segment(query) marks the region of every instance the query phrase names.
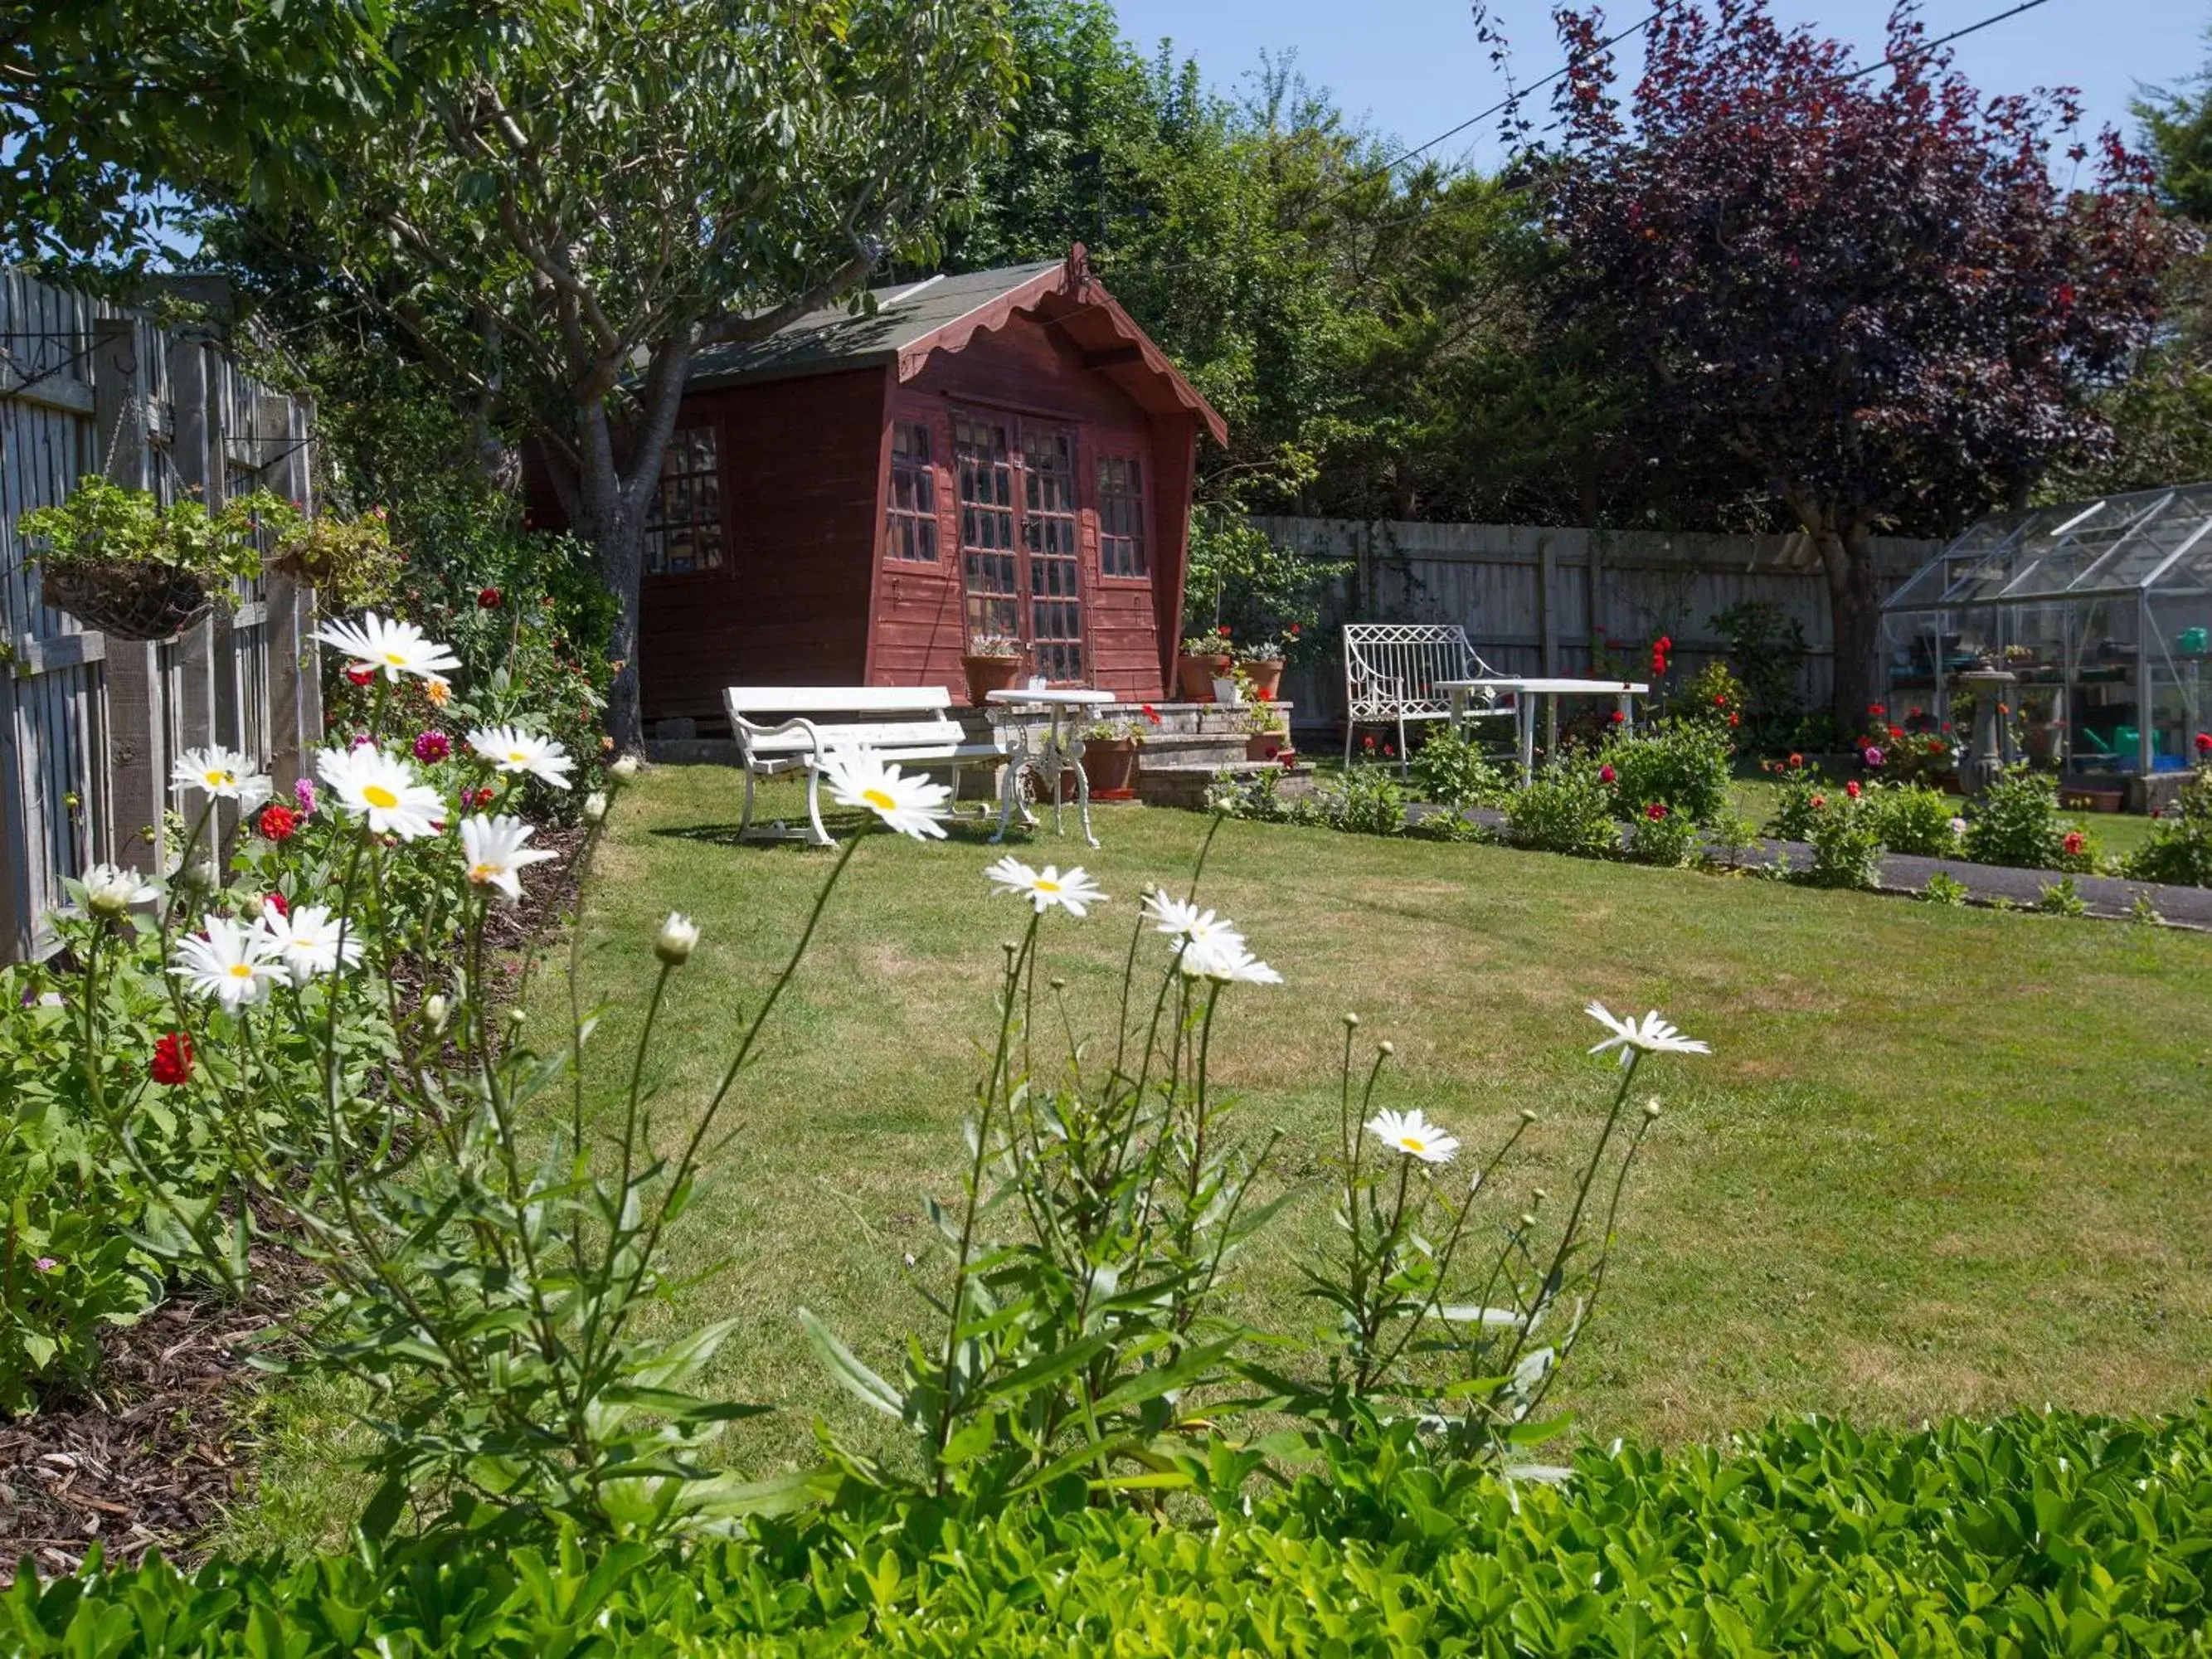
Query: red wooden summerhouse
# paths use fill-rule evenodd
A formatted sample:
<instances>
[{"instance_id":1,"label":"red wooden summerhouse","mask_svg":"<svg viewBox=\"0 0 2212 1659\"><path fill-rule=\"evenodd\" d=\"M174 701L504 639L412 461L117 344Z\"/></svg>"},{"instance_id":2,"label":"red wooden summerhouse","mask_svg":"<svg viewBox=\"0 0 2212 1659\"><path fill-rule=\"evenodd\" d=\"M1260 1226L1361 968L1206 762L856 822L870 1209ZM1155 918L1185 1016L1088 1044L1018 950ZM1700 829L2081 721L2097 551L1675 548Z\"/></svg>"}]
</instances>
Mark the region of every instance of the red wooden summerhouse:
<instances>
[{"instance_id":1,"label":"red wooden summerhouse","mask_svg":"<svg viewBox=\"0 0 2212 1659\"><path fill-rule=\"evenodd\" d=\"M1030 672L1141 700L1161 696L1170 684L1182 598L1195 451L1200 432L1224 441L1224 423L1089 271L1079 247L1068 260L931 279L878 290L870 315L836 309L799 319L765 342L703 353L690 377L647 541L641 656L647 717L716 720L726 684L945 684L962 696L961 657L972 639L991 634L1021 641Z\"/></svg>"}]
</instances>

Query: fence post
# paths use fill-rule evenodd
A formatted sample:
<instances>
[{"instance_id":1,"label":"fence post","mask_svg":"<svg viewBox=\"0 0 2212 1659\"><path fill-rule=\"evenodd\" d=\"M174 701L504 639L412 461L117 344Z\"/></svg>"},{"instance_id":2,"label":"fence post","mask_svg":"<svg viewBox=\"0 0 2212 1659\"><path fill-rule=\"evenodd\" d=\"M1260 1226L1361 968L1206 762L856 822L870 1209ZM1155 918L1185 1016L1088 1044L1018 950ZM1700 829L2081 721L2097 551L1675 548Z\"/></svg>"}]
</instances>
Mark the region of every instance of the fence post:
<instances>
[{"instance_id":1,"label":"fence post","mask_svg":"<svg viewBox=\"0 0 2212 1659\"><path fill-rule=\"evenodd\" d=\"M1559 674L1556 599L1557 557L1552 533L1543 531L1538 536L1537 613L1542 675L1554 678Z\"/></svg>"},{"instance_id":2,"label":"fence post","mask_svg":"<svg viewBox=\"0 0 2212 1659\"><path fill-rule=\"evenodd\" d=\"M195 493L210 513L220 509L223 496L221 445L209 347L198 340L173 339L169 349L169 375L173 416L173 463L182 487ZM173 652L173 694L176 698L176 739L180 750L205 745L217 739L216 674L216 645L213 617L204 617L180 632ZM220 838L225 827L218 821L216 832Z\"/></svg>"},{"instance_id":3,"label":"fence post","mask_svg":"<svg viewBox=\"0 0 2212 1659\"><path fill-rule=\"evenodd\" d=\"M159 670L155 645L109 638L106 642L104 674L107 701L110 832L106 839L117 861L129 867L158 872L165 860L162 820L167 800ZM138 324L128 316L95 319L90 374L94 383L95 455L106 477L122 486L143 489L148 486L148 412L138 349Z\"/></svg>"},{"instance_id":4,"label":"fence post","mask_svg":"<svg viewBox=\"0 0 2212 1659\"><path fill-rule=\"evenodd\" d=\"M277 792L287 794L301 775L302 747L319 732L319 717L313 732L307 724L307 696L319 690L312 672L302 672L302 657L314 596L288 572L270 571L266 578L264 634L268 705L266 730L270 769ZM268 487L306 512L313 512L311 471L305 447L307 434L306 412L292 399L276 393L261 395L256 417L269 441L281 447L265 478Z\"/></svg>"}]
</instances>

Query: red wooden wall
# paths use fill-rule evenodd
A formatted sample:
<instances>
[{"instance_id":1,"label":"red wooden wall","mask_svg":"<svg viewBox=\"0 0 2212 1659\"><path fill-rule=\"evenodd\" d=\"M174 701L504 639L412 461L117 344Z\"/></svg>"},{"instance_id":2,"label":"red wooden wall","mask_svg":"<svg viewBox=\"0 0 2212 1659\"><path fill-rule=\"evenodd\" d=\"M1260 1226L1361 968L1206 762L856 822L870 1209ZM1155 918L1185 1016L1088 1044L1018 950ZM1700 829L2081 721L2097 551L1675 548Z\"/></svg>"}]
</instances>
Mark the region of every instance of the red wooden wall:
<instances>
[{"instance_id":1,"label":"red wooden wall","mask_svg":"<svg viewBox=\"0 0 2212 1659\"><path fill-rule=\"evenodd\" d=\"M643 578L641 649L644 706L649 718L720 715L722 687L744 684L866 684L870 568L879 530L878 489L885 370L872 365L857 370L702 392L686 397L680 425L712 424L717 430L729 555L721 571Z\"/></svg>"}]
</instances>

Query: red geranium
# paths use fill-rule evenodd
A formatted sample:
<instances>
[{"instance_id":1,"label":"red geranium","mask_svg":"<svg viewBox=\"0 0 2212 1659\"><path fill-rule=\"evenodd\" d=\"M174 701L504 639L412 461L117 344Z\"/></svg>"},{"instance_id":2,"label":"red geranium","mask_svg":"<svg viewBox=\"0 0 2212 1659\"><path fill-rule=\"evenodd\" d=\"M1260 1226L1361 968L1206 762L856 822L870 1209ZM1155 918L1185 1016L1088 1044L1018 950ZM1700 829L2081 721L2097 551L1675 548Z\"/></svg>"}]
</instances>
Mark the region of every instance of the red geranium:
<instances>
[{"instance_id":1,"label":"red geranium","mask_svg":"<svg viewBox=\"0 0 2212 1659\"><path fill-rule=\"evenodd\" d=\"M1801 768L1803 764L1803 758L1801 753L1793 752L1788 756L1787 765L1793 769Z\"/></svg>"},{"instance_id":2,"label":"red geranium","mask_svg":"<svg viewBox=\"0 0 2212 1659\"><path fill-rule=\"evenodd\" d=\"M1601 781L1609 785L1615 781L1616 775L1614 768L1609 764L1601 766L1599 775Z\"/></svg>"},{"instance_id":3,"label":"red geranium","mask_svg":"<svg viewBox=\"0 0 2212 1659\"><path fill-rule=\"evenodd\" d=\"M1862 787L1855 779L1846 782L1845 791L1848 797L1855 800L1862 795Z\"/></svg>"},{"instance_id":4,"label":"red geranium","mask_svg":"<svg viewBox=\"0 0 2212 1659\"><path fill-rule=\"evenodd\" d=\"M2081 853L2084 844L2084 836L2080 831L2073 831L2064 836L2062 843L2063 849L2066 855L2071 857L2077 856Z\"/></svg>"},{"instance_id":5,"label":"red geranium","mask_svg":"<svg viewBox=\"0 0 2212 1659\"><path fill-rule=\"evenodd\" d=\"M1150 722L1155 725L1162 724L1162 718L1152 706L1148 703L1141 706L1141 711L1145 718Z\"/></svg>"},{"instance_id":6,"label":"red geranium","mask_svg":"<svg viewBox=\"0 0 2212 1659\"><path fill-rule=\"evenodd\" d=\"M2195 746L2200 754L2212 752L2212 734L2199 732L2195 738Z\"/></svg>"},{"instance_id":7,"label":"red geranium","mask_svg":"<svg viewBox=\"0 0 2212 1659\"><path fill-rule=\"evenodd\" d=\"M257 822L258 830L262 836L273 842L280 843L290 838L297 831L298 816L290 809L273 802L264 808Z\"/></svg>"},{"instance_id":8,"label":"red geranium","mask_svg":"<svg viewBox=\"0 0 2212 1659\"><path fill-rule=\"evenodd\" d=\"M189 1079L193 1067L193 1053L189 1037L182 1032L173 1032L157 1039L149 1066L149 1074L155 1083L166 1086L179 1086Z\"/></svg>"},{"instance_id":9,"label":"red geranium","mask_svg":"<svg viewBox=\"0 0 2212 1659\"><path fill-rule=\"evenodd\" d=\"M1729 715L1729 724L1732 728L1740 726L1741 723L1740 714L1735 711L1731 711Z\"/></svg>"},{"instance_id":10,"label":"red geranium","mask_svg":"<svg viewBox=\"0 0 2212 1659\"><path fill-rule=\"evenodd\" d=\"M1626 716L1622 710L1616 708L1610 714L1610 722L1615 725L1625 723Z\"/></svg>"},{"instance_id":11,"label":"red geranium","mask_svg":"<svg viewBox=\"0 0 2212 1659\"><path fill-rule=\"evenodd\" d=\"M487 586L480 590L477 598L478 608L489 611L499 608L502 602L501 592L495 586Z\"/></svg>"},{"instance_id":12,"label":"red geranium","mask_svg":"<svg viewBox=\"0 0 2212 1659\"><path fill-rule=\"evenodd\" d=\"M282 892L273 890L264 896L264 908L274 910L280 917L289 917L289 902Z\"/></svg>"},{"instance_id":13,"label":"red geranium","mask_svg":"<svg viewBox=\"0 0 2212 1659\"><path fill-rule=\"evenodd\" d=\"M1368 751L1373 751L1376 746L1376 740L1371 734L1364 738L1363 741L1363 749Z\"/></svg>"},{"instance_id":14,"label":"red geranium","mask_svg":"<svg viewBox=\"0 0 2212 1659\"><path fill-rule=\"evenodd\" d=\"M1726 708L1729 700L1724 693L1717 693L1714 695L1713 702L1715 708Z\"/></svg>"},{"instance_id":15,"label":"red geranium","mask_svg":"<svg viewBox=\"0 0 2212 1659\"><path fill-rule=\"evenodd\" d=\"M1886 714L1886 706L1881 703L1873 703L1869 705L1869 713L1870 717L1876 719L1882 719Z\"/></svg>"},{"instance_id":16,"label":"red geranium","mask_svg":"<svg viewBox=\"0 0 2212 1659\"><path fill-rule=\"evenodd\" d=\"M1826 805L1826 799L1824 795L1816 793L1810 798L1810 806L1815 810L1824 809Z\"/></svg>"},{"instance_id":17,"label":"red geranium","mask_svg":"<svg viewBox=\"0 0 2212 1659\"><path fill-rule=\"evenodd\" d=\"M1655 822L1662 821L1668 816L1668 810L1662 803L1654 802L1648 805L1645 809L1645 815L1649 820Z\"/></svg>"},{"instance_id":18,"label":"red geranium","mask_svg":"<svg viewBox=\"0 0 2212 1659\"><path fill-rule=\"evenodd\" d=\"M366 687L373 682L376 672L374 667L364 665L354 665L346 669L345 677L349 683L358 687Z\"/></svg>"}]
</instances>

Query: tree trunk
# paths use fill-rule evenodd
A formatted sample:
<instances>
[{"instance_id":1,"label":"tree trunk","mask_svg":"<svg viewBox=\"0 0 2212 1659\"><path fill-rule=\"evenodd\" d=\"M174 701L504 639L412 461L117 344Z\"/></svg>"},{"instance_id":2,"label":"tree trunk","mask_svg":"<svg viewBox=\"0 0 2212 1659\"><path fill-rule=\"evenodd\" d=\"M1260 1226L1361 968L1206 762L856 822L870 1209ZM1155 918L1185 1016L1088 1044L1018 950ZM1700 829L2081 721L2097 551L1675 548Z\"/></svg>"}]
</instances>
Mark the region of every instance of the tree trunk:
<instances>
[{"instance_id":1,"label":"tree trunk","mask_svg":"<svg viewBox=\"0 0 2212 1659\"><path fill-rule=\"evenodd\" d=\"M1833 687L1831 711L1847 733L1862 729L1875 694L1883 594L1872 556L1870 531L1863 520L1850 518L1814 534L1828 580L1833 643Z\"/></svg>"}]
</instances>

